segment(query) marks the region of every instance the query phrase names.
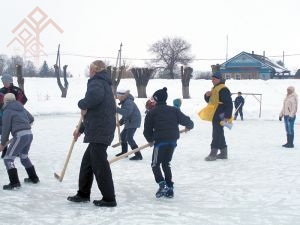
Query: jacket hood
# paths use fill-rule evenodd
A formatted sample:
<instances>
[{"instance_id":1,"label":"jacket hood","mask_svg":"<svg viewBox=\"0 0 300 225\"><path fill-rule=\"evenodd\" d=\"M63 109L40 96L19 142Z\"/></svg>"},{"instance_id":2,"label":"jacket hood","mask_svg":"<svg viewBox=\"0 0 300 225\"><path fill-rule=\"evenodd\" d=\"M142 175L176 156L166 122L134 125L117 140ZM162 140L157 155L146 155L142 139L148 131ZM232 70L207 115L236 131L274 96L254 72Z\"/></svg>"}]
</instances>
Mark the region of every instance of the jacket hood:
<instances>
[{"instance_id":1,"label":"jacket hood","mask_svg":"<svg viewBox=\"0 0 300 225\"><path fill-rule=\"evenodd\" d=\"M112 80L109 74L104 70L104 71L99 72L94 75L91 79L100 79L104 80L110 84L108 85L112 85Z\"/></svg>"},{"instance_id":2,"label":"jacket hood","mask_svg":"<svg viewBox=\"0 0 300 225\"><path fill-rule=\"evenodd\" d=\"M17 111L22 111L24 109L22 104L21 103L17 101L12 101L14 102L10 102L3 108L6 109Z\"/></svg>"}]
</instances>

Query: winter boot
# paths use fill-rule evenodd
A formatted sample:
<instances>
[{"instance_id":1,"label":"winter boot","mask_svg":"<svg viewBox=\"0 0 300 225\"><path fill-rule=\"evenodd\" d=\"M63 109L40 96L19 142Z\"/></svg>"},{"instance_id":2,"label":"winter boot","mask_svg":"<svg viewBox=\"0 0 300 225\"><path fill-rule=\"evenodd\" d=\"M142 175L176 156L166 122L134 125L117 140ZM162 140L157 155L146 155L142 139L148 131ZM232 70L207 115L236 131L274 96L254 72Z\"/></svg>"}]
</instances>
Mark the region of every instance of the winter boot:
<instances>
[{"instance_id":1,"label":"winter boot","mask_svg":"<svg viewBox=\"0 0 300 225\"><path fill-rule=\"evenodd\" d=\"M293 143L294 139L294 135L292 134L287 135L288 137L288 146L285 147L289 148L294 148L294 144Z\"/></svg>"},{"instance_id":2,"label":"winter boot","mask_svg":"<svg viewBox=\"0 0 300 225\"><path fill-rule=\"evenodd\" d=\"M27 168L25 168L27 172L28 176L28 178L24 178L24 182L27 183L33 183L35 184L39 182L39 178L36 173L34 166Z\"/></svg>"},{"instance_id":3,"label":"winter boot","mask_svg":"<svg viewBox=\"0 0 300 225\"><path fill-rule=\"evenodd\" d=\"M228 158L227 151L227 147L223 147L225 148L220 149L221 153L217 155L217 159L227 159Z\"/></svg>"},{"instance_id":4,"label":"winter boot","mask_svg":"<svg viewBox=\"0 0 300 225\"><path fill-rule=\"evenodd\" d=\"M286 137L287 135L287 143L281 146L284 147L288 147L289 143L289 135L287 133Z\"/></svg>"},{"instance_id":5,"label":"winter boot","mask_svg":"<svg viewBox=\"0 0 300 225\"><path fill-rule=\"evenodd\" d=\"M140 152L140 151L136 152L135 151L135 156L131 157L130 160L142 160L143 158L141 153ZM133 149L131 150L133 150L139 147L137 145L135 146L130 147Z\"/></svg>"},{"instance_id":6,"label":"winter boot","mask_svg":"<svg viewBox=\"0 0 300 225\"><path fill-rule=\"evenodd\" d=\"M121 143L122 151L121 152L115 155L116 156L118 157L119 156L123 154L128 152L128 144L126 143L121 142L123 143Z\"/></svg>"},{"instance_id":7,"label":"winter boot","mask_svg":"<svg viewBox=\"0 0 300 225\"><path fill-rule=\"evenodd\" d=\"M206 158L205 156L205 161L215 161L217 159L217 155L218 149L216 149L212 148L210 153Z\"/></svg>"},{"instance_id":8,"label":"winter boot","mask_svg":"<svg viewBox=\"0 0 300 225\"><path fill-rule=\"evenodd\" d=\"M2 151L1 158L5 158L4 157L7 151L7 145Z\"/></svg>"},{"instance_id":9,"label":"winter boot","mask_svg":"<svg viewBox=\"0 0 300 225\"><path fill-rule=\"evenodd\" d=\"M7 171L8 173L9 178L10 182L9 184L3 186L3 190L8 190L19 189L21 186L18 176L17 170L16 168L12 168Z\"/></svg>"},{"instance_id":10,"label":"winter boot","mask_svg":"<svg viewBox=\"0 0 300 225\"><path fill-rule=\"evenodd\" d=\"M169 198L173 198L174 197L174 193L173 189L175 189L173 187L169 187L167 192L165 193L165 197Z\"/></svg>"},{"instance_id":11,"label":"winter boot","mask_svg":"<svg viewBox=\"0 0 300 225\"><path fill-rule=\"evenodd\" d=\"M111 201L107 201L103 199L99 200L94 200L93 203L95 206L102 207L115 207L117 206L117 202L115 200Z\"/></svg>"},{"instance_id":12,"label":"winter boot","mask_svg":"<svg viewBox=\"0 0 300 225\"><path fill-rule=\"evenodd\" d=\"M78 191L76 195L72 196L70 196L66 199L69 201L78 203L83 202L88 202L90 201L90 197L87 195L82 194L82 192Z\"/></svg>"},{"instance_id":13,"label":"winter boot","mask_svg":"<svg viewBox=\"0 0 300 225\"><path fill-rule=\"evenodd\" d=\"M167 186L165 181L161 181L160 183L159 181L159 188L157 192L156 193L156 198L160 198L164 196L165 196L165 195L169 189L168 186Z\"/></svg>"},{"instance_id":14,"label":"winter boot","mask_svg":"<svg viewBox=\"0 0 300 225\"><path fill-rule=\"evenodd\" d=\"M165 197L169 198L173 198L174 196L174 192L173 188L174 190L173 184L169 184L167 185L168 189L166 193L165 192Z\"/></svg>"}]
</instances>

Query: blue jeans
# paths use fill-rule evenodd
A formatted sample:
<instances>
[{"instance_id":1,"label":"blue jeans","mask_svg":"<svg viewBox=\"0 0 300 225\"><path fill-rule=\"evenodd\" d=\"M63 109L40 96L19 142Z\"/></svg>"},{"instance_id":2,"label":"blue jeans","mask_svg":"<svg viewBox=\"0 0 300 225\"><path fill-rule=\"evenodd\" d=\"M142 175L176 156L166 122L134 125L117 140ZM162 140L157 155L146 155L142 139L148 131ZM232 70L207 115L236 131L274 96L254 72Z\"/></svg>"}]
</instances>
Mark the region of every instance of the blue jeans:
<instances>
[{"instance_id":1,"label":"blue jeans","mask_svg":"<svg viewBox=\"0 0 300 225\"><path fill-rule=\"evenodd\" d=\"M294 125L296 117L296 116L292 118L293 117L285 116L284 117L285 128L287 135L294 135Z\"/></svg>"}]
</instances>

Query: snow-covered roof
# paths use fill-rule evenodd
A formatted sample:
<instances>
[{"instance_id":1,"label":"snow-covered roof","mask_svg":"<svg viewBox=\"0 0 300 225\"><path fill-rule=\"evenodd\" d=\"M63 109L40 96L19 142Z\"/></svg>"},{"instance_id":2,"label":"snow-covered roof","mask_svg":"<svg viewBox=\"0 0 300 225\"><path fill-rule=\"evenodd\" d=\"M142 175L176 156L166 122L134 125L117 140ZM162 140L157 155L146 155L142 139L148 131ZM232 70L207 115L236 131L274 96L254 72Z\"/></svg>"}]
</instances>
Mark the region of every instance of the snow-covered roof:
<instances>
[{"instance_id":1,"label":"snow-covered roof","mask_svg":"<svg viewBox=\"0 0 300 225\"><path fill-rule=\"evenodd\" d=\"M272 67L275 71L275 72L279 73L290 72L288 69L280 65L276 62L264 56L250 53L244 52L242 53L244 53L255 59L259 61L265 65L269 67Z\"/></svg>"}]
</instances>

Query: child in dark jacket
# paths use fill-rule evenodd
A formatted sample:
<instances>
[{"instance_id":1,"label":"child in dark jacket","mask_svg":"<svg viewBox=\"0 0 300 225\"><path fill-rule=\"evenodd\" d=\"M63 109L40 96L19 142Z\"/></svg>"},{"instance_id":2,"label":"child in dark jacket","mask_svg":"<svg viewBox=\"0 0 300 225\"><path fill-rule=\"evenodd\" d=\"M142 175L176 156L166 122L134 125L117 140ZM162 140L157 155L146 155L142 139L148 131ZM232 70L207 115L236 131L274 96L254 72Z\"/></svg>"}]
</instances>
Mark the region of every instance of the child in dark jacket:
<instances>
[{"instance_id":1,"label":"child in dark jacket","mask_svg":"<svg viewBox=\"0 0 300 225\"><path fill-rule=\"evenodd\" d=\"M31 124L34 120L33 116L26 110L20 102L16 101L15 94L9 93L4 95L4 100L2 120L2 133L1 138L0 151L2 151L9 141L9 136L11 132L13 138L4 157L4 163L6 167L8 173L10 184L2 186L4 190L11 190L16 188L20 188L21 186L18 176L17 169L15 168L14 161L17 156L20 156L21 164L24 166L29 177L24 179L25 182L38 183L39 179L37 175L34 167L29 159L28 154L33 137L31 130Z\"/></svg>"},{"instance_id":2,"label":"child in dark jacket","mask_svg":"<svg viewBox=\"0 0 300 225\"><path fill-rule=\"evenodd\" d=\"M172 106L167 106L166 101L168 96L166 86L162 89L158 90L153 94L153 98L156 102L156 106L146 114L144 125L144 136L151 146L154 144L154 147L152 157L152 161L151 165L155 180L159 184L159 188L156 194L156 197L159 198L164 196L170 198L174 197L173 187L172 174L170 165L175 147L177 146L177 139L179 139L179 131L178 124L185 126L186 132L194 127L194 123L189 117L184 114L177 108ZM164 173L164 177L160 167L161 166Z\"/></svg>"}]
</instances>

